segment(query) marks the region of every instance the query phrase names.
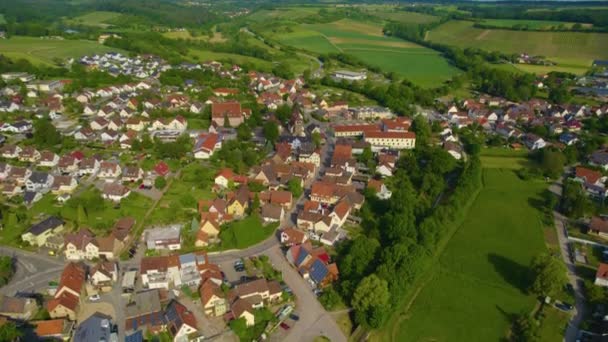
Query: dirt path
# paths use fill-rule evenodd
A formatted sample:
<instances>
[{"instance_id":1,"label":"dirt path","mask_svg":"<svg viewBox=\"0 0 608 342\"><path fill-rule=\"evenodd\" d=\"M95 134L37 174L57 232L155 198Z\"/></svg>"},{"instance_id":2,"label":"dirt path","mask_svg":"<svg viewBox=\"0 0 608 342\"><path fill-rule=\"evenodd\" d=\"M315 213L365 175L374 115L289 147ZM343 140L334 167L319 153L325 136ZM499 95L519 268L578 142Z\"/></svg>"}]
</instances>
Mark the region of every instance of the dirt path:
<instances>
[{"instance_id":1,"label":"dirt path","mask_svg":"<svg viewBox=\"0 0 608 342\"><path fill-rule=\"evenodd\" d=\"M483 32L478 35L475 39L476 40L482 40L492 31L490 30L484 30Z\"/></svg>"}]
</instances>

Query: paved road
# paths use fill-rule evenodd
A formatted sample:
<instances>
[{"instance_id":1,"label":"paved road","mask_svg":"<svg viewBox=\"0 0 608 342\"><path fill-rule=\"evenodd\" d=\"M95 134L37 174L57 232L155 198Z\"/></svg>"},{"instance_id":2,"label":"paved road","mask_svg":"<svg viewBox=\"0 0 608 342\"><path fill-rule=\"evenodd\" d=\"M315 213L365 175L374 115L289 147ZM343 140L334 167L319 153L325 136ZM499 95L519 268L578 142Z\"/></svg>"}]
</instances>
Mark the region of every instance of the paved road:
<instances>
[{"instance_id":1,"label":"paved road","mask_svg":"<svg viewBox=\"0 0 608 342\"><path fill-rule=\"evenodd\" d=\"M326 312L313 293L311 287L287 261L278 246L276 246L268 250L263 253L268 256L271 262L276 269L282 272L284 281L292 290L296 298L296 305L300 319L289 331L285 340L292 341L310 342L319 336L326 336L333 342L348 341L330 314Z\"/></svg>"},{"instance_id":2,"label":"paved road","mask_svg":"<svg viewBox=\"0 0 608 342\"><path fill-rule=\"evenodd\" d=\"M58 278L58 273L63 269L64 265L63 261L55 258L34 253L14 248L2 246L0 249L0 255L10 256L15 259L15 273L10 282L4 287L0 288L0 294L9 295L13 295L18 292L34 292L47 286L50 280Z\"/></svg>"},{"instance_id":3,"label":"paved road","mask_svg":"<svg viewBox=\"0 0 608 342\"><path fill-rule=\"evenodd\" d=\"M571 319L565 332L564 341L569 342L577 340L579 333L579 327L584 315L586 304L582 287L583 281L576 273L575 264L570 260L569 243L566 233L566 228L565 223L568 219L556 211L553 211L556 232L557 234L562 258L568 271L568 279L574 290L575 300L575 312ZM562 177L550 186L548 190L560 197L562 193L562 187L563 177Z\"/></svg>"}]
</instances>

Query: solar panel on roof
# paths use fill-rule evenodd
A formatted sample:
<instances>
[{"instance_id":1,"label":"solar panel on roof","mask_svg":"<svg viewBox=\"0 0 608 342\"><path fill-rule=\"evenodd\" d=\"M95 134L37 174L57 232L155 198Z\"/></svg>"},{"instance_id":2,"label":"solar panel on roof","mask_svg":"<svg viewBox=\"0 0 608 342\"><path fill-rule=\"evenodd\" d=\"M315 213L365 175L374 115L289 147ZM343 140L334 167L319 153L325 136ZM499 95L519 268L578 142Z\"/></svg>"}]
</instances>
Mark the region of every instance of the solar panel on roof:
<instances>
[{"instance_id":1,"label":"solar panel on roof","mask_svg":"<svg viewBox=\"0 0 608 342\"><path fill-rule=\"evenodd\" d=\"M310 275L313 280L317 283L319 283L325 278L328 273L328 269L327 268L320 260L316 260L313 264L310 270Z\"/></svg>"}]
</instances>

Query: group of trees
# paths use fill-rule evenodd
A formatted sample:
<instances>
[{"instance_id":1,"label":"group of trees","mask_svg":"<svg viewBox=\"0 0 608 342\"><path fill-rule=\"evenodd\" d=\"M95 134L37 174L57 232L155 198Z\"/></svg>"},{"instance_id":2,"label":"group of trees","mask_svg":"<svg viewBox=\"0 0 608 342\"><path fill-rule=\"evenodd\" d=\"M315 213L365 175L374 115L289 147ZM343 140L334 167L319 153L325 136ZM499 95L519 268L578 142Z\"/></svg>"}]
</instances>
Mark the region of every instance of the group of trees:
<instances>
[{"instance_id":1,"label":"group of trees","mask_svg":"<svg viewBox=\"0 0 608 342\"><path fill-rule=\"evenodd\" d=\"M392 179L393 196L387 201L378 200L372 193L366 193L366 203L360 212L364 234L339 246L337 260L341 275L339 284L322 295L321 300L327 306L334 306L342 300L353 307L355 320L359 324L374 328L381 327L392 310L400 305L411 284L429 262L431 253L454 221L464 212L463 203L470 201L481 184L481 171L479 159L473 154L470 161L459 167L451 157L445 155L441 148L421 146L416 151L403 157L399 160L396 174ZM441 201L443 204L436 205L437 200L448 187L448 180L454 178L450 197ZM420 122L417 127L422 131L428 129Z\"/></svg>"}]
</instances>

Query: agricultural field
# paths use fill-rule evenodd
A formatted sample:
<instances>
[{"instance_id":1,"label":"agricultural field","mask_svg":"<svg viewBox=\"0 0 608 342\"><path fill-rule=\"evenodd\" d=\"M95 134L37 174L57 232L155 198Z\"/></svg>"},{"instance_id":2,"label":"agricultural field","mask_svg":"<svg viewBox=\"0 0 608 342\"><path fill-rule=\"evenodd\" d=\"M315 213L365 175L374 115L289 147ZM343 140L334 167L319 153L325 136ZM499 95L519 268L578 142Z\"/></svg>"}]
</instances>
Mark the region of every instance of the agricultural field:
<instances>
[{"instance_id":1,"label":"agricultural field","mask_svg":"<svg viewBox=\"0 0 608 342\"><path fill-rule=\"evenodd\" d=\"M91 26L106 28L112 25L108 22L121 16L121 13L102 11L97 11L89 13L69 19L65 22L72 24Z\"/></svg>"},{"instance_id":2,"label":"agricultural field","mask_svg":"<svg viewBox=\"0 0 608 342\"><path fill-rule=\"evenodd\" d=\"M422 86L436 86L458 72L456 68L452 67L439 53L416 44L391 37L384 36L382 32L382 25L378 23L364 22L357 22L347 19L343 19L331 23L323 24L305 24L290 28L291 32L272 35L271 38L287 45L321 54L343 52L356 56L364 62L378 67L385 71L394 72Z\"/></svg>"},{"instance_id":3,"label":"agricultural field","mask_svg":"<svg viewBox=\"0 0 608 342\"><path fill-rule=\"evenodd\" d=\"M360 8L368 14L379 18L385 20L389 20L401 22L406 23L421 24L425 24L435 22L440 20L440 18L436 16L420 13L412 12L401 10L397 7L389 5L371 5Z\"/></svg>"},{"instance_id":4,"label":"agricultural field","mask_svg":"<svg viewBox=\"0 0 608 342\"><path fill-rule=\"evenodd\" d=\"M114 51L122 51L99 44L95 41L81 40L68 40L46 39L31 37L16 36L2 41L0 45L0 53L12 58L23 58L28 60L34 64L43 65L55 65L58 60L63 61L68 58L76 58L84 55Z\"/></svg>"},{"instance_id":5,"label":"agricultural field","mask_svg":"<svg viewBox=\"0 0 608 342\"><path fill-rule=\"evenodd\" d=\"M500 27L510 28L516 26L528 27L530 29L550 29L562 25L567 28L573 27L574 23L556 21L534 20L503 19L485 19L480 23L493 26Z\"/></svg>"},{"instance_id":6,"label":"agricultural field","mask_svg":"<svg viewBox=\"0 0 608 342\"><path fill-rule=\"evenodd\" d=\"M293 7L283 7L277 8L270 10L264 9L256 11L250 14L246 19L256 22L265 22L271 20L279 19L296 20L309 16L317 14L322 7L295 6Z\"/></svg>"},{"instance_id":7,"label":"agricultural field","mask_svg":"<svg viewBox=\"0 0 608 342\"><path fill-rule=\"evenodd\" d=\"M545 56L550 60L556 62L558 68L589 68L593 59L608 59L608 51L603 47L608 46L608 33L555 32L537 32L474 28L472 22L458 21L450 21L429 32L427 37L430 41L464 48L469 47L475 47L490 51L499 51L507 53L524 53Z\"/></svg>"},{"instance_id":8,"label":"agricultural field","mask_svg":"<svg viewBox=\"0 0 608 342\"><path fill-rule=\"evenodd\" d=\"M527 270L532 258L546 249L544 242L540 211L535 208L535 202L547 185L541 181L521 181L511 169L523 164L522 157L508 157L493 153L492 157L506 159L500 164L482 162L484 166L483 177L484 187L470 209L468 216L448 244L432 279L426 283L408 311L393 329L392 341L445 341L456 340L479 341L495 341L503 339L510 326L510 317L521 312L531 312L537 300L524 292L528 285Z\"/></svg>"}]
</instances>

